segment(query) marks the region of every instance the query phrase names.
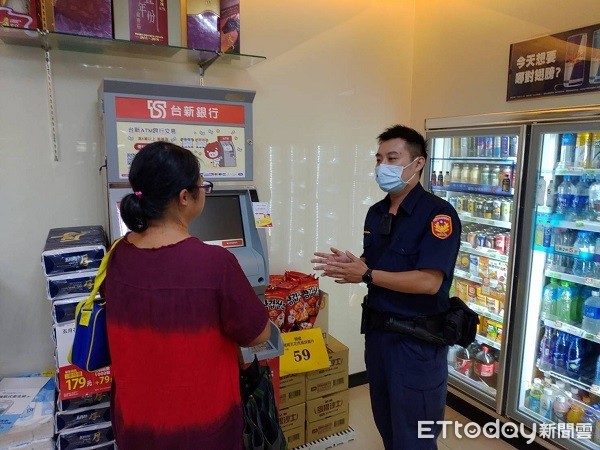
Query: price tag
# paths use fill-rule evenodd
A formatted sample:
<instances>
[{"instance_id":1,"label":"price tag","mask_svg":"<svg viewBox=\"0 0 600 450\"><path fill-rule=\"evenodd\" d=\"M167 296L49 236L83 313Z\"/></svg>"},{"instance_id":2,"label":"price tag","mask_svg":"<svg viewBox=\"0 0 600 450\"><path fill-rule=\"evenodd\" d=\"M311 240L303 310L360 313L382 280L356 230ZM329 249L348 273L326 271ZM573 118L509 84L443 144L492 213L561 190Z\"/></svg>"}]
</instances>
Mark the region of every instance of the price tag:
<instances>
[{"instance_id":1,"label":"price tag","mask_svg":"<svg viewBox=\"0 0 600 450\"><path fill-rule=\"evenodd\" d=\"M594 384L594 385L591 386L590 391L591 393L598 394L600 393L600 386Z\"/></svg>"},{"instance_id":2,"label":"price tag","mask_svg":"<svg viewBox=\"0 0 600 450\"><path fill-rule=\"evenodd\" d=\"M563 324L561 323L563 322L557 321L555 323L555 328L557 329L561 329Z\"/></svg>"},{"instance_id":3,"label":"price tag","mask_svg":"<svg viewBox=\"0 0 600 450\"><path fill-rule=\"evenodd\" d=\"M300 373L328 368L330 364L328 355L324 340L320 328L313 328L294 332L282 333L281 335L284 345L284 352L280 359L280 372L281 376L291 374Z\"/></svg>"}]
</instances>

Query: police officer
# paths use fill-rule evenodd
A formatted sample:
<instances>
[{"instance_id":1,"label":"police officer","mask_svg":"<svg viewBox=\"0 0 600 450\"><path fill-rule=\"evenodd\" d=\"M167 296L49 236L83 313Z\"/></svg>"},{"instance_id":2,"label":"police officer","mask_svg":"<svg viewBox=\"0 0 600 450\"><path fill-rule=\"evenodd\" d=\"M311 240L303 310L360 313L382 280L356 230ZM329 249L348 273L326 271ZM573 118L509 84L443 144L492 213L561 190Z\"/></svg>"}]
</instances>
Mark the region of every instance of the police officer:
<instances>
[{"instance_id":1,"label":"police officer","mask_svg":"<svg viewBox=\"0 0 600 450\"><path fill-rule=\"evenodd\" d=\"M448 202L424 190L418 179L427 159L425 140L421 134L408 127L397 125L387 129L378 136L379 147L376 156L376 181L387 196L368 210L364 228L363 255L359 258L349 252L331 248L331 253L316 252L313 261L325 276L333 277L337 283L367 283L368 292L363 309L363 331L365 335L365 357L374 419L387 450L437 449L436 439L442 429L432 422L443 420L447 388L447 346L429 342L408 334L389 330L386 325L390 320L422 328L435 333L439 324L438 320L449 307L449 291L460 243L461 225L455 210Z\"/></svg>"}]
</instances>

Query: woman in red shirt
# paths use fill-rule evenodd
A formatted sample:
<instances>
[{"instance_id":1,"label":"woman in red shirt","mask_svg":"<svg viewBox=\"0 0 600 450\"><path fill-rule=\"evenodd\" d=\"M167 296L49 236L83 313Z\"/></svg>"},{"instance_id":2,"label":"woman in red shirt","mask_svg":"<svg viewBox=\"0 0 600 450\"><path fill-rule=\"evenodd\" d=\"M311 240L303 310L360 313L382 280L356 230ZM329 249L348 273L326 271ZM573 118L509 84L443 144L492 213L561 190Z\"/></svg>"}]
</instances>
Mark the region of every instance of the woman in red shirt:
<instances>
[{"instance_id":1,"label":"woman in red shirt","mask_svg":"<svg viewBox=\"0 0 600 450\"><path fill-rule=\"evenodd\" d=\"M134 158L128 178L134 193L123 198L120 207L121 217L131 231L116 245L109 262L104 288L113 379L112 402L112 423L119 450L183 449L242 449L243 419L239 383L238 346L254 346L269 339L270 331L267 312L247 280L235 257L224 248L205 244L188 233L188 223L202 212L206 195L213 185L202 180L198 159L190 151L169 143L155 142L144 147Z\"/></svg>"}]
</instances>

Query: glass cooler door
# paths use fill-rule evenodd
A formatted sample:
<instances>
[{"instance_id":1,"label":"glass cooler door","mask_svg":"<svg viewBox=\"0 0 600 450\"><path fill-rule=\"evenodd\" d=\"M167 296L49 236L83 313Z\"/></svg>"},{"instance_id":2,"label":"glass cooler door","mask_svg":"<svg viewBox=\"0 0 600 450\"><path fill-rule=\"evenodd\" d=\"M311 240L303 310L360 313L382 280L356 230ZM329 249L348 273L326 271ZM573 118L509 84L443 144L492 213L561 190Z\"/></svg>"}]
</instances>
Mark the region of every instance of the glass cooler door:
<instances>
[{"instance_id":1,"label":"glass cooler door","mask_svg":"<svg viewBox=\"0 0 600 450\"><path fill-rule=\"evenodd\" d=\"M554 125L533 125L524 203L523 231L520 252L520 272L517 299L524 299L516 312L507 411L509 416L529 426L540 435L567 448L580 449L600 449L600 173L600 123L589 122Z\"/></svg>"},{"instance_id":2,"label":"glass cooler door","mask_svg":"<svg viewBox=\"0 0 600 450\"><path fill-rule=\"evenodd\" d=\"M459 346L450 347L448 356L449 382L451 386L472 396L499 412L504 376L505 348L508 330L507 318L510 309L513 250L518 195L519 189L524 127L504 127L435 131L428 134L430 153L428 172L428 186L433 193L448 200L458 212L462 224L461 244L454 274L451 296L459 297L481 316L476 341L466 349Z\"/></svg>"}]
</instances>

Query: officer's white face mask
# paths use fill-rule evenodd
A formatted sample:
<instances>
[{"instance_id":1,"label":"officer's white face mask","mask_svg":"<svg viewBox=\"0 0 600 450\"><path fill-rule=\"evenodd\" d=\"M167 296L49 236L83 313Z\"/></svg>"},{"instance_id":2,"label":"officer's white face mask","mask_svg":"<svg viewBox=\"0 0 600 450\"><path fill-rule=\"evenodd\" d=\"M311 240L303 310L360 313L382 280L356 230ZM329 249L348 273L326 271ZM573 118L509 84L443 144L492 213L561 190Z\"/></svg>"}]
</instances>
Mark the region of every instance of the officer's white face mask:
<instances>
[{"instance_id":1,"label":"officer's white face mask","mask_svg":"<svg viewBox=\"0 0 600 450\"><path fill-rule=\"evenodd\" d=\"M406 181L402 180L402 176L404 169L414 163L417 159L416 157L412 162L405 166L401 166L382 164L376 167L376 180L379 186L384 192L393 193L399 192L404 189L416 174L416 172Z\"/></svg>"}]
</instances>

